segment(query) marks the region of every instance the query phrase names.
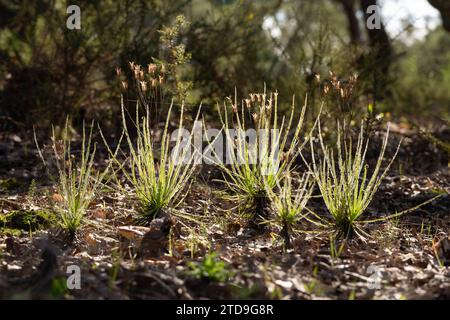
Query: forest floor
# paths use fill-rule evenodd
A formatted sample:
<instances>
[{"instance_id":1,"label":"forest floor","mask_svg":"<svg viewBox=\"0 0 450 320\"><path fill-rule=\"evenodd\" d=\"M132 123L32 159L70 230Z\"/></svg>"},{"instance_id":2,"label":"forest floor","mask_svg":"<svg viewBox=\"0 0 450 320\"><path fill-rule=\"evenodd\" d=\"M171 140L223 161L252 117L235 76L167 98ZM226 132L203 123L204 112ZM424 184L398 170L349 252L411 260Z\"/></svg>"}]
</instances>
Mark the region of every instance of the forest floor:
<instances>
[{"instance_id":1,"label":"forest floor","mask_svg":"<svg viewBox=\"0 0 450 320\"><path fill-rule=\"evenodd\" d=\"M200 298L259 299L450 299L450 174L447 155L415 133L407 133L399 155L366 214L366 218L384 213L395 213L415 206L441 193L441 197L417 210L395 219L371 224L366 231L371 235L365 242L359 239L335 240L326 232L317 233L303 232L295 236L292 249L284 252L278 229L272 226L262 234L256 234L247 227L247 221L236 213L235 204L223 199L220 193L225 187L214 178L220 178L220 173L216 168L204 166L198 169L188 196L174 214L172 231L169 239L141 240L150 230L137 226L133 221L138 208L132 196L110 191L102 192L92 204L88 212L88 222L70 244L62 233L49 224L50 214L46 208L59 198L50 181L43 178L44 169L41 165L33 141L26 141L14 134L2 134L0 141L0 299L40 298L67 299L196 299ZM72 264L81 268L81 289L70 289L66 287L67 271ZM320 199L315 199L311 205L321 214L326 215L326 210ZM395 133L388 151L391 155L402 134ZM215 251L216 256L207 254Z\"/></svg>"}]
</instances>

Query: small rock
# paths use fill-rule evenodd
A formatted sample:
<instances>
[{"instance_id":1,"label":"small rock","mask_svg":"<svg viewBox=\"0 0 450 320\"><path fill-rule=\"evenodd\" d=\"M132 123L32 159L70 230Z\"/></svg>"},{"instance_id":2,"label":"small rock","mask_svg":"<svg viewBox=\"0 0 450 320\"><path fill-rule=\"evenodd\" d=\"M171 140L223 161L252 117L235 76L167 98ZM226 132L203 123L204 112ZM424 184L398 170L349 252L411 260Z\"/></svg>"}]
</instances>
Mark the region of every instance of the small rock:
<instances>
[{"instance_id":1,"label":"small rock","mask_svg":"<svg viewBox=\"0 0 450 320\"><path fill-rule=\"evenodd\" d=\"M439 259L441 263L445 266L450 266L450 236L446 237L448 238L444 238L434 243L432 248L435 253Z\"/></svg>"},{"instance_id":2,"label":"small rock","mask_svg":"<svg viewBox=\"0 0 450 320\"><path fill-rule=\"evenodd\" d=\"M147 231L142 240L139 252L142 257L157 257L164 253L167 249L169 241L169 236L171 228L175 225L175 221L170 215L166 215L163 217L152 220L149 227L150 230Z\"/></svg>"},{"instance_id":3,"label":"small rock","mask_svg":"<svg viewBox=\"0 0 450 320\"><path fill-rule=\"evenodd\" d=\"M14 271L21 270L22 268L21 266L12 264L8 264L7 266L7 270L10 271Z\"/></svg>"},{"instance_id":4,"label":"small rock","mask_svg":"<svg viewBox=\"0 0 450 320\"><path fill-rule=\"evenodd\" d=\"M105 211L106 210L100 209L96 209L93 213L93 217L97 219L106 219L107 215Z\"/></svg>"}]
</instances>

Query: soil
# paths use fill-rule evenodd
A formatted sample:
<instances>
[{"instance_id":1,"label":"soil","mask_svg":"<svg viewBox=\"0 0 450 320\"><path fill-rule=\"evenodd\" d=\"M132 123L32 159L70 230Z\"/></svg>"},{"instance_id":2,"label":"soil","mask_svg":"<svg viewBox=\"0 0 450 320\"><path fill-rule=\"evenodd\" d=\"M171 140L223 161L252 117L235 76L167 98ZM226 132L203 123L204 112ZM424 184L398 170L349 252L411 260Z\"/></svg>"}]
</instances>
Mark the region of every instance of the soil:
<instances>
[{"instance_id":1,"label":"soil","mask_svg":"<svg viewBox=\"0 0 450 320\"><path fill-rule=\"evenodd\" d=\"M222 198L225 186L213 179L222 176L219 170L211 166L199 167L188 195L180 206L166 213L170 218L161 217L146 227L136 226L134 217L140 211L131 191L128 195L106 190L99 194L88 210L88 222L71 240L54 225L49 204L58 197L40 162L33 142L11 134L4 134L0 141L0 298L5 299L225 299L450 299L450 173L447 154L416 134L405 136L400 154L363 218L369 219L411 208L439 194L443 196L418 209L395 219L369 224L365 230L370 236L366 240L333 238L329 232L312 232L307 224L298 225L299 232L292 237L290 249L284 250L282 228L271 226L261 232L252 232L245 218L236 214L235 204ZM68 267L73 265L80 267L81 289L70 289L67 283ZM217 252L215 275L194 273L202 268L208 252ZM310 203L315 212L325 216L327 212L320 198ZM393 153L402 135L397 133L391 140L388 153ZM47 212L30 220L30 212Z\"/></svg>"}]
</instances>

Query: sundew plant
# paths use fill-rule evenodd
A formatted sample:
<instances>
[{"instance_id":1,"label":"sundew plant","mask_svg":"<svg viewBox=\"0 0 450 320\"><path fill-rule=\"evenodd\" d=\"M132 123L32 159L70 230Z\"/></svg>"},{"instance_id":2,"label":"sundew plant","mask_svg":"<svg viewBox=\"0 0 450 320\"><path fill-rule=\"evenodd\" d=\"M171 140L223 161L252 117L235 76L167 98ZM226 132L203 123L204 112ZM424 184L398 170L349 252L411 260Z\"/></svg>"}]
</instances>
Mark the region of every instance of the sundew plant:
<instances>
[{"instance_id":1,"label":"sundew plant","mask_svg":"<svg viewBox=\"0 0 450 320\"><path fill-rule=\"evenodd\" d=\"M338 125L338 135L336 147L337 151L337 155L335 158L335 151L324 143L319 123L318 137L323 154L323 159L318 159L314 152L314 144L311 140L312 166L305 161L310 170L313 174L318 187L324 202L332 218L332 224L338 229L340 233L346 236L355 233L363 238L364 231L360 227L360 218L366 211L379 187L383 179L389 170L399 150L400 144L398 146L394 155L382 171L382 166L389 135L389 128L382 143L380 152L375 166L370 174L368 165L366 162L366 156L369 140L363 138L363 125L361 127L356 146L354 146L351 138L347 140L342 138L342 127Z\"/></svg>"},{"instance_id":2,"label":"sundew plant","mask_svg":"<svg viewBox=\"0 0 450 320\"><path fill-rule=\"evenodd\" d=\"M54 208L57 213L58 221L61 228L69 232L70 236L73 237L84 221L87 209L102 185L105 177L109 169L109 165L101 172L94 169L94 160L96 152L96 144L92 144L92 138L93 122L88 134L83 123L83 127L81 149L81 158L78 162L75 155L72 151L69 135L69 119L67 119L64 128L61 141L56 138L55 129L52 127L52 144L53 156L52 162L57 166L58 177L56 185L57 193L57 201L55 201ZM45 159L35 137L35 139L39 154L43 162L47 165L49 159Z\"/></svg>"},{"instance_id":3,"label":"sundew plant","mask_svg":"<svg viewBox=\"0 0 450 320\"><path fill-rule=\"evenodd\" d=\"M225 101L223 108L219 108L220 119L222 124L227 148L226 155L226 163L217 157L215 162L222 170L224 174L224 182L231 193L230 199L237 201L240 212L249 217L252 224L256 221L262 222L267 216L267 209L269 201L267 190L272 190L279 182L281 177L292 168L293 163L303 145L300 140L300 133L302 128L306 106L306 102L300 112L298 119L294 119L295 103L293 99L288 118L283 116L280 122L278 115L278 92L268 93L264 92L252 94L239 105L236 96L234 101L230 98ZM228 114L231 106L231 115Z\"/></svg>"},{"instance_id":4,"label":"sundew plant","mask_svg":"<svg viewBox=\"0 0 450 320\"><path fill-rule=\"evenodd\" d=\"M173 101L168 111L167 118L158 147L155 135L151 130L149 112L148 107L146 114L140 117L137 106L135 123L137 132L135 142L131 136L130 131L127 127L125 110L122 102L122 118L125 136L129 153L126 161L121 161L109 150L115 163L119 165L119 169L123 174L126 181L134 191L141 207L141 213L137 220L143 224L147 224L156 217L165 213L164 211L170 207L175 208L183 199L182 193L188 185L195 168L194 156L197 152L191 150L192 133L187 139L183 134L183 123L184 105L181 106L178 130L171 136L168 131L173 105ZM170 141L175 143L171 149Z\"/></svg>"},{"instance_id":5,"label":"sundew plant","mask_svg":"<svg viewBox=\"0 0 450 320\"><path fill-rule=\"evenodd\" d=\"M291 237L295 230L296 225L304 218L308 216L309 212L306 207L308 202L310 199L313 191L314 183L311 173L305 172L300 178L293 182L293 177L288 174L281 179L276 188L272 189L268 186L267 190L274 213L274 217L273 222L281 228L280 234L284 241L284 245L286 249L291 248Z\"/></svg>"}]
</instances>

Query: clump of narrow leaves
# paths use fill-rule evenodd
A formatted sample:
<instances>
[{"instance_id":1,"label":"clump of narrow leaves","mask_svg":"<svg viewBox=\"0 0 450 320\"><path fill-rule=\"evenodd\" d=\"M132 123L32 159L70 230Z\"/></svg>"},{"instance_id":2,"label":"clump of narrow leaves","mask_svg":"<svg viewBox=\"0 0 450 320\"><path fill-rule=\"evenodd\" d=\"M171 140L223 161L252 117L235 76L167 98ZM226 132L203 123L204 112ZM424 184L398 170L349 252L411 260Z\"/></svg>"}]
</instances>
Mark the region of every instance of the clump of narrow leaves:
<instances>
[{"instance_id":1,"label":"clump of narrow leaves","mask_svg":"<svg viewBox=\"0 0 450 320\"><path fill-rule=\"evenodd\" d=\"M169 207L174 208L183 200L182 193L189 183L195 168L194 158L195 152L191 152L192 133L185 142L183 134L183 113L184 109L182 105L178 129L175 134L170 135L168 131L173 102L168 111L167 118L160 142L160 148L157 149L155 136L151 130L149 112L148 108L145 115L140 120L138 107L136 111L136 141L132 140L126 121L125 111L122 102L122 116L124 131L129 151L129 155L126 161L120 161L116 155L117 151L113 154L109 148L114 162L119 165L119 170L122 171L127 183L132 187L141 206L141 213L137 221L143 224L147 224L156 217L163 214L165 209ZM175 142L170 153L170 140Z\"/></svg>"},{"instance_id":2,"label":"clump of narrow leaves","mask_svg":"<svg viewBox=\"0 0 450 320\"><path fill-rule=\"evenodd\" d=\"M57 140L54 127L52 130L52 142L53 158L51 162L56 166L58 174L57 185L57 191L54 203L54 208L57 213L57 220L62 229L67 230L72 238L85 220L86 211L100 188L103 180L109 170L109 166L102 172L94 170L94 161L96 150L96 144L92 144L92 136L93 122L88 135L83 123L83 128L81 150L81 158L77 162L71 148L71 142L69 136L68 118L62 134L62 140ZM39 154L45 165L48 164L49 159L45 159L35 137L35 139Z\"/></svg>"},{"instance_id":3,"label":"clump of narrow leaves","mask_svg":"<svg viewBox=\"0 0 450 320\"><path fill-rule=\"evenodd\" d=\"M347 236L354 234L363 237L364 232L360 227L363 222L359 220L367 209L379 187L391 166L398 152L400 145L398 146L395 154L382 171L381 169L389 135L389 128L382 143L381 148L377 162L371 173L365 159L368 147L369 139L364 139L362 125L356 145L354 146L351 138L347 139L342 138L342 128L338 125L337 150L337 158L333 149L324 144L319 124L319 139L323 154L323 159L317 160L314 154L314 145L311 140L312 162L312 167L305 162L314 176L325 204L332 217L332 223L339 231L342 235Z\"/></svg>"},{"instance_id":4,"label":"clump of narrow leaves","mask_svg":"<svg viewBox=\"0 0 450 320\"><path fill-rule=\"evenodd\" d=\"M286 249L291 248L291 235L295 230L295 226L310 213L306 210L306 206L311 197L314 185L310 173L305 173L297 182L295 187L292 181L291 175L287 175L280 181L274 191L270 187L267 189L275 214L274 223L281 227L281 235L284 241L284 245Z\"/></svg>"},{"instance_id":5,"label":"clump of narrow leaves","mask_svg":"<svg viewBox=\"0 0 450 320\"><path fill-rule=\"evenodd\" d=\"M230 97L219 112L227 147L226 156L226 163L217 158L215 162L222 170L224 174L224 182L232 193L231 199L236 201L241 212L248 216L255 227L260 228L263 220L267 218L267 210L269 202L267 191L272 190L279 182L282 176L291 170L292 164L301 149L299 138L304 118L306 104L302 109L298 119L294 121L295 104L293 100L289 118L283 117L280 123L278 116L278 103L277 99L278 93L268 93L253 93L238 106L237 98L232 101ZM295 128L289 143L288 136L292 128ZM227 108L231 106L231 117Z\"/></svg>"}]
</instances>

